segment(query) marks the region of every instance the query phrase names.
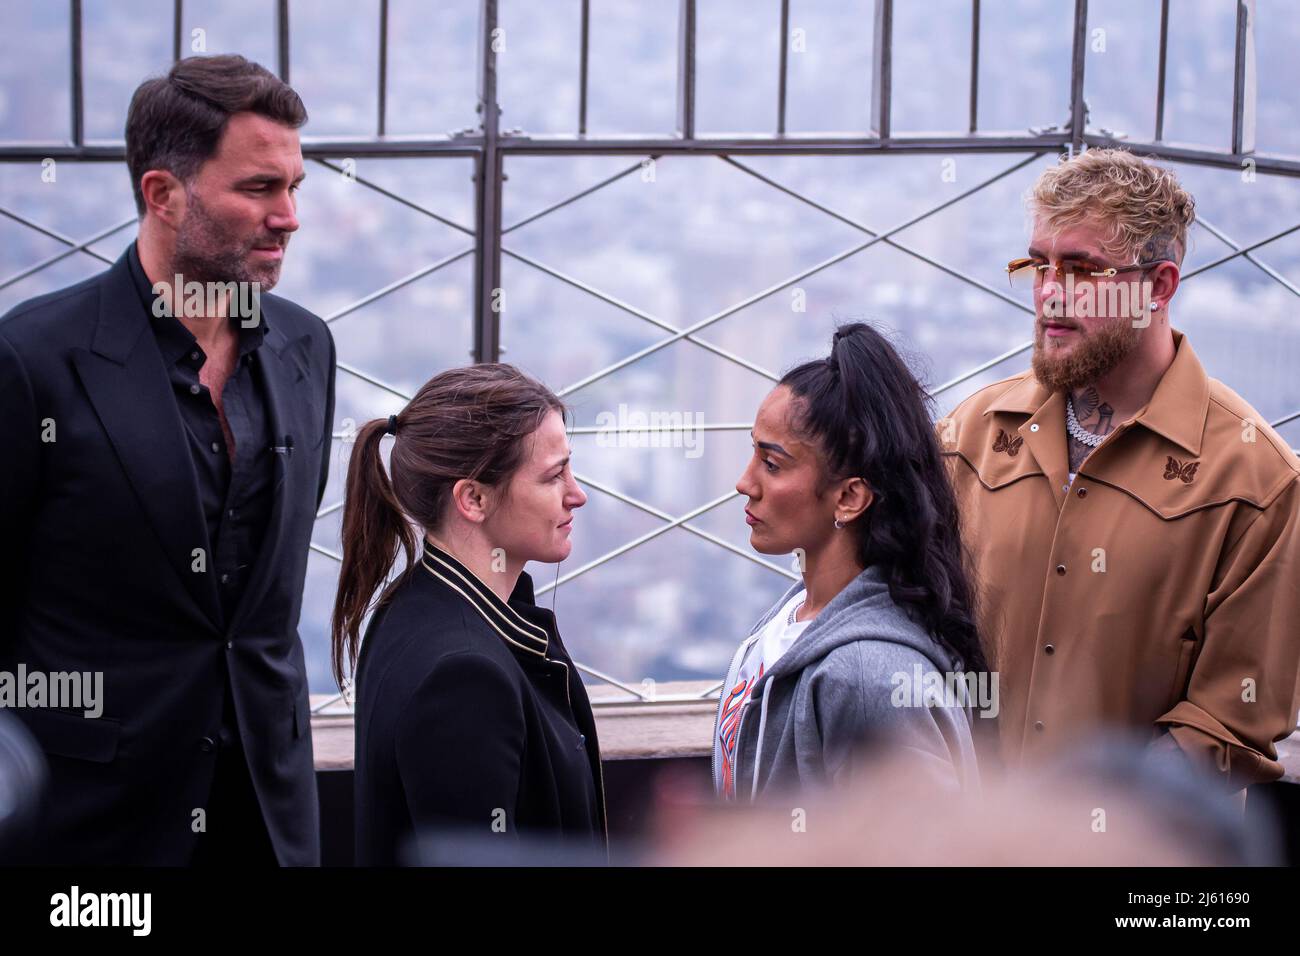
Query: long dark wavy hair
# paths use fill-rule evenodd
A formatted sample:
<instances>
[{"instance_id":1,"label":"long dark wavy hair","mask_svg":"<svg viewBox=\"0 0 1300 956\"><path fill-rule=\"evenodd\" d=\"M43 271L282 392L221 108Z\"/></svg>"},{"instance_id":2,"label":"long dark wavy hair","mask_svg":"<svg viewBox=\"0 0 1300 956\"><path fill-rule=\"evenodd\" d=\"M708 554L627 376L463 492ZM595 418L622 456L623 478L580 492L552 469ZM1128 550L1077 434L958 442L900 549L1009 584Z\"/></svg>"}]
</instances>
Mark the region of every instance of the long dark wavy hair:
<instances>
[{"instance_id":1,"label":"long dark wavy hair","mask_svg":"<svg viewBox=\"0 0 1300 956\"><path fill-rule=\"evenodd\" d=\"M848 526L856 532L860 563L881 568L894 601L956 653L966 671L987 671L989 664L976 624L975 591L968 576L969 560L962 543L958 509L933 424L931 399L886 338L866 323L857 322L838 326L829 358L804 363L787 372L780 382L795 396L793 427L823 454L824 470L821 491L832 482L854 476L863 478L875 493L873 502L861 519Z\"/></svg>"}]
</instances>

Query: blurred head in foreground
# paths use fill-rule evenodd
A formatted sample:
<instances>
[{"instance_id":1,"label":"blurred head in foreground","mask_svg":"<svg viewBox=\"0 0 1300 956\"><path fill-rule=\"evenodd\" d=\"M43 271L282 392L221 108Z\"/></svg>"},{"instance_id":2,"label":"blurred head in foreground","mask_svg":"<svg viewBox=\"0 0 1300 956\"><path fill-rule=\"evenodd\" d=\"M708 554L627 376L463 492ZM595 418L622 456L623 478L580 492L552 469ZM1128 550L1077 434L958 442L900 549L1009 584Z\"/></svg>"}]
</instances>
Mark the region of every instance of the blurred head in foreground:
<instances>
[{"instance_id":1,"label":"blurred head in foreground","mask_svg":"<svg viewBox=\"0 0 1300 956\"><path fill-rule=\"evenodd\" d=\"M846 866L1227 866L1280 864L1280 835L1270 813L1244 818L1239 804L1186 762L1153 758L1140 741L1106 736L1072 752L1070 759L1011 774L985 777L982 793L957 794L934 786L913 760L901 756L881 757L851 788L794 800L771 800L745 810L664 794L655 850L645 862L667 865Z\"/></svg>"}]
</instances>

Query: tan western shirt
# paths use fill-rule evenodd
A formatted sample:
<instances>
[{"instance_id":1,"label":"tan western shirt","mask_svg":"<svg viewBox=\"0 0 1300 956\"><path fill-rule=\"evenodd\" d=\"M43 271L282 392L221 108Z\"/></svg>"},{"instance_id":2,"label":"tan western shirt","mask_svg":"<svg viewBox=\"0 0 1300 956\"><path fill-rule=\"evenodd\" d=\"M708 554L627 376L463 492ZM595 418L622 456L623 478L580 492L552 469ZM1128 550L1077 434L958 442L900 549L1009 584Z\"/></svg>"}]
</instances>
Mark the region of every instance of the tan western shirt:
<instances>
[{"instance_id":1,"label":"tan western shirt","mask_svg":"<svg viewBox=\"0 0 1300 956\"><path fill-rule=\"evenodd\" d=\"M1149 735L1156 748L1179 749L1195 762L1218 771L1229 790L1282 776L1274 744L1294 731L1300 701L1300 460L1255 411L1231 389L1207 376L1185 337L1175 330L1176 355L1145 409L1110 433L1069 483L1064 393L1051 393L1028 372L979 390L937 427L953 475L980 596L979 620L1000 677L997 750L1007 766L1060 752L1081 735L1112 726Z\"/></svg>"}]
</instances>

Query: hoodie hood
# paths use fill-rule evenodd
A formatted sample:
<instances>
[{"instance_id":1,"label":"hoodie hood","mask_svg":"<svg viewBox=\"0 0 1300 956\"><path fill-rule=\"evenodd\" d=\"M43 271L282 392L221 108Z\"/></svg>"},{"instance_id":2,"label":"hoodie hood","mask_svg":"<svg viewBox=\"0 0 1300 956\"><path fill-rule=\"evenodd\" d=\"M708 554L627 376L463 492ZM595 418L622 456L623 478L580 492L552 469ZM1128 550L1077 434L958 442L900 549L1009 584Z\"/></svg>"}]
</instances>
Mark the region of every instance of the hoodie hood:
<instances>
[{"instance_id":1,"label":"hoodie hood","mask_svg":"<svg viewBox=\"0 0 1300 956\"><path fill-rule=\"evenodd\" d=\"M771 785L822 783L837 776L853 760L852 751L869 737L898 744L925 756L959 787L978 780L970 728L970 704L967 700L943 707L900 706L892 702L891 691L898 676L920 670L957 673L964 669L946 645L893 600L881 569L871 566L858 574L824 607L762 677L754 681L746 700L757 713L740 712L733 759L738 795L747 793L751 800ZM789 588L754 627L738 649L724 682L713 739L715 787L721 789L722 753L719 735L728 689L735 687L742 664L759 649L760 632L805 587L801 581Z\"/></svg>"},{"instance_id":2,"label":"hoodie hood","mask_svg":"<svg viewBox=\"0 0 1300 956\"><path fill-rule=\"evenodd\" d=\"M874 565L862 571L827 604L755 687L755 697L764 682L793 674L820 660L841 645L858 641L884 641L904 645L926 656L939 671L960 670L954 657L901 607L894 603L881 570ZM756 635L805 584L797 581L776 603L751 630L750 637Z\"/></svg>"}]
</instances>

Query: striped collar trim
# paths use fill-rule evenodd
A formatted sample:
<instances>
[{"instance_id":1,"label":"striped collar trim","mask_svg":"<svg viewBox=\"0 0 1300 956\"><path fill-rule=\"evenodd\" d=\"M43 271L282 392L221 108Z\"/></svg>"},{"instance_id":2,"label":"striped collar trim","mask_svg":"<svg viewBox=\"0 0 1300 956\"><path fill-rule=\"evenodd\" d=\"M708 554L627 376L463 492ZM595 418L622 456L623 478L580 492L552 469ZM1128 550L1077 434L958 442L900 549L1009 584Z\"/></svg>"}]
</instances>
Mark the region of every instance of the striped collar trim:
<instances>
[{"instance_id":1,"label":"striped collar trim","mask_svg":"<svg viewBox=\"0 0 1300 956\"><path fill-rule=\"evenodd\" d=\"M548 633L544 628L525 619L472 572L447 552L435 546L425 539L421 563L427 571L466 600L493 629L508 643L522 650L545 657L549 640Z\"/></svg>"}]
</instances>

